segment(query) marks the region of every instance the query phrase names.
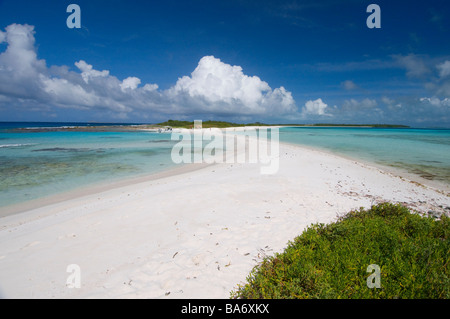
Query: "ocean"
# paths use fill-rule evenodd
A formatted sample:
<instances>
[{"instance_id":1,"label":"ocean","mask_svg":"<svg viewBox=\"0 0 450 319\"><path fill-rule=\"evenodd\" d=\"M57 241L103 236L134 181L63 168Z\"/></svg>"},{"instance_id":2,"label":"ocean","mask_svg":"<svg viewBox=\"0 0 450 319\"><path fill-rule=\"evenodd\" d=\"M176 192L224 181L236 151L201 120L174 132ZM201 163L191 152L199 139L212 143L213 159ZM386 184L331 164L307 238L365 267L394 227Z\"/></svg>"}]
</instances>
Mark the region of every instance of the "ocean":
<instances>
[{"instance_id":1,"label":"ocean","mask_svg":"<svg viewBox=\"0 0 450 319\"><path fill-rule=\"evenodd\" d=\"M450 129L399 128L339 127L290 127L280 129L280 141L296 144L304 145L329 151L352 158L386 167L391 167L429 180L438 181L450 185Z\"/></svg>"},{"instance_id":2,"label":"ocean","mask_svg":"<svg viewBox=\"0 0 450 319\"><path fill-rule=\"evenodd\" d=\"M170 133L155 133L139 131L129 132L87 131L52 131L50 128L99 125L106 126L112 126L118 124L106 123L0 123L0 207L23 202L71 190L88 185L103 184L119 180L162 171L176 165L171 160L170 153L173 146L176 142L170 140ZM20 131L16 128L27 128Z\"/></svg>"},{"instance_id":3,"label":"ocean","mask_svg":"<svg viewBox=\"0 0 450 319\"><path fill-rule=\"evenodd\" d=\"M89 185L105 184L127 178L142 176L176 167L171 158L171 150L178 141L171 141L171 133L162 133L139 131L108 131L108 126L117 126L117 123L68 123L0 122L0 207L2 207L72 190ZM280 129L280 141L313 147L384 166L399 168L427 179L434 180L450 184L450 130L446 129L375 128L323 127L288 127ZM107 128L100 131L59 131L53 129L58 127L95 126L100 125Z\"/></svg>"}]
</instances>

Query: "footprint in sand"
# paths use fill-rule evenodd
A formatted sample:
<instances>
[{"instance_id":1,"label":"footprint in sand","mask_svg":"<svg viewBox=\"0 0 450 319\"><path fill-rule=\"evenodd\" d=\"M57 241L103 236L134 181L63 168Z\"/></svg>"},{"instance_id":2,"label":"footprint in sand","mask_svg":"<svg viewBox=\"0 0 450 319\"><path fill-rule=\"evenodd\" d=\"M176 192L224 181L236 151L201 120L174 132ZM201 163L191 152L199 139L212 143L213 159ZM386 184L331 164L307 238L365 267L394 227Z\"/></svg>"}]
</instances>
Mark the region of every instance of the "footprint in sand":
<instances>
[{"instance_id":1,"label":"footprint in sand","mask_svg":"<svg viewBox=\"0 0 450 319\"><path fill-rule=\"evenodd\" d=\"M40 244L40 241L36 241L32 242L26 245L22 248L20 249L26 249L26 248L34 246Z\"/></svg>"},{"instance_id":2,"label":"footprint in sand","mask_svg":"<svg viewBox=\"0 0 450 319\"><path fill-rule=\"evenodd\" d=\"M76 236L76 234L72 233L67 233L69 234L62 235L57 237L58 241L59 240L67 238L75 238Z\"/></svg>"},{"instance_id":3,"label":"footprint in sand","mask_svg":"<svg viewBox=\"0 0 450 319\"><path fill-rule=\"evenodd\" d=\"M199 266L200 264L203 260L202 256L201 255L197 255L192 258L192 262L193 262L195 266Z\"/></svg>"}]
</instances>

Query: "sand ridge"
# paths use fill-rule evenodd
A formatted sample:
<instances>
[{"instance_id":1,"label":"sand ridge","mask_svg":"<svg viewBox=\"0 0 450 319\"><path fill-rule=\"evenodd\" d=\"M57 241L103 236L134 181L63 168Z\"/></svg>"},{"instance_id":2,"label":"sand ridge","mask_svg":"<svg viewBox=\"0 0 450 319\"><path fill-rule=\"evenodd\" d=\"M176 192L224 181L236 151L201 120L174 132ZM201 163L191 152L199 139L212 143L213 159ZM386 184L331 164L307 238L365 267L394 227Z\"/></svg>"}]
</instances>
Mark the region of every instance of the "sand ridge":
<instances>
[{"instance_id":1,"label":"sand ridge","mask_svg":"<svg viewBox=\"0 0 450 319\"><path fill-rule=\"evenodd\" d=\"M243 283L251 270L264 256L280 252L311 223L328 223L352 209L367 207L382 201L398 202L424 213L430 210L445 210L450 204L448 195L433 188L413 182L369 165L320 151L280 143L280 169L275 175L262 175L258 164L213 164L191 171L133 183L68 199L22 213L0 218L0 296L7 298L228 298L231 290ZM69 273L65 271L70 264L79 265L81 272L81 288L67 288L66 283Z\"/></svg>"}]
</instances>

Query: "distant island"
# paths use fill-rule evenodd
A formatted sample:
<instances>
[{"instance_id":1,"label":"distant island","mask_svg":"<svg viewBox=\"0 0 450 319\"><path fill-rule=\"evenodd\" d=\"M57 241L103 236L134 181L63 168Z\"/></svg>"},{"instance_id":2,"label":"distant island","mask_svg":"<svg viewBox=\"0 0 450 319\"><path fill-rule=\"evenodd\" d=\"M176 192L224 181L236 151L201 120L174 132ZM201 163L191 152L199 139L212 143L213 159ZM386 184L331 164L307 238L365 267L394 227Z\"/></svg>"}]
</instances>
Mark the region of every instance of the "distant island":
<instances>
[{"instance_id":1,"label":"distant island","mask_svg":"<svg viewBox=\"0 0 450 319\"><path fill-rule=\"evenodd\" d=\"M15 128L9 129L9 131L16 132L37 132L72 131L95 132L118 132L144 130L155 131L169 127L174 128L183 128L192 129L194 126L194 121L168 120L164 122L152 124L102 124L85 126L74 123L67 123L68 125L49 127L37 127ZM266 126L301 127L356 127L379 128L409 128L409 126L403 125L381 124L329 124L325 123L307 124L270 124L258 122L250 123L236 123L232 122L207 120L202 122L202 128L224 128L233 127Z\"/></svg>"},{"instance_id":2,"label":"distant island","mask_svg":"<svg viewBox=\"0 0 450 319\"><path fill-rule=\"evenodd\" d=\"M210 120L206 121L202 121L202 127L205 128L213 128L211 127L218 128L237 127L250 126L273 126L273 124L266 124L258 122L245 124L222 121L215 121ZM194 124L194 121L183 121L173 120L169 120L161 123L156 124L162 126L168 126L178 128L193 128Z\"/></svg>"},{"instance_id":3,"label":"distant island","mask_svg":"<svg viewBox=\"0 0 450 319\"><path fill-rule=\"evenodd\" d=\"M209 128L213 127L220 128L234 127L253 126L291 126L312 127L310 126L319 127L360 127L383 128L408 128L411 126L392 124L330 124L326 123L306 124L269 124L258 122L242 124L244 123L237 123L222 121L215 121L210 120L202 122L202 128ZM167 126L179 128L193 128L194 122L190 121L169 120L164 122L155 124L161 126Z\"/></svg>"},{"instance_id":4,"label":"distant island","mask_svg":"<svg viewBox=\"0 0 450 319\"><path fill-rule=\"evenodd\" d=\"M298 125L299 126L321 126L329 127L327 126L334 127L362 127L383 128L409 128L411 127L406 125L390 124L331 124L319 123L317 124L302 124ZM289 125L292 126L297 126L297 125L293 124L295 125Z\"/></svg>"}]
</instances>

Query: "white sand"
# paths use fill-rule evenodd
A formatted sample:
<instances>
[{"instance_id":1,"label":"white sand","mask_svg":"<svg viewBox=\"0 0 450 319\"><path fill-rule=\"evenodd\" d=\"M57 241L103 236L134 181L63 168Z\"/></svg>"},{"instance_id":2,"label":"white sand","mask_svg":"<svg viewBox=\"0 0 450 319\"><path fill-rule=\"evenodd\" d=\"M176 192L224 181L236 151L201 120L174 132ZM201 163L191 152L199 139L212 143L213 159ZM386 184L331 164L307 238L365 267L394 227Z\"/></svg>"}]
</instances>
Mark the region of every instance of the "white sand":
<instances>
[{"instance_id":1,"label":"white sand","mask_svg":"<svg viewBox=\"0 0 450 319\"><path fill-rule=\"evenodd\" d=\"M382 171L374 167L330 154L295 146L280 144L280 169L276 175L261 175L258 164L215 164L191 172L145 181L66 200L22 213L0 218L0 296L10 298L227 298L231 290L244 281L251 270L263 256L281 252L291 240L312 223L320 222L327 223L352 209L369 206L385 200L405 203L422 211L450 206L449 197L443 193ZM66 280L70 274L65 270L69 264L78 264L81 270L81 288L67 288Z\"/></svg>"}]
</instances>

